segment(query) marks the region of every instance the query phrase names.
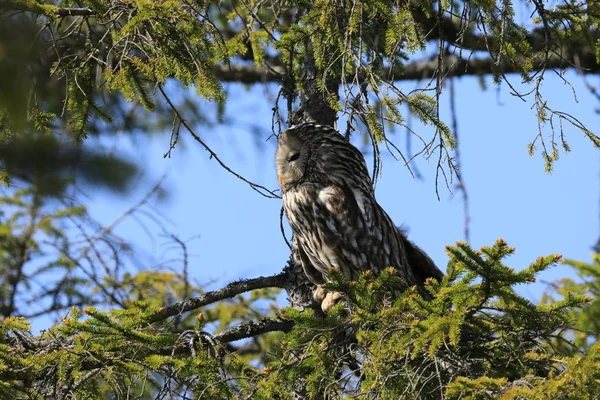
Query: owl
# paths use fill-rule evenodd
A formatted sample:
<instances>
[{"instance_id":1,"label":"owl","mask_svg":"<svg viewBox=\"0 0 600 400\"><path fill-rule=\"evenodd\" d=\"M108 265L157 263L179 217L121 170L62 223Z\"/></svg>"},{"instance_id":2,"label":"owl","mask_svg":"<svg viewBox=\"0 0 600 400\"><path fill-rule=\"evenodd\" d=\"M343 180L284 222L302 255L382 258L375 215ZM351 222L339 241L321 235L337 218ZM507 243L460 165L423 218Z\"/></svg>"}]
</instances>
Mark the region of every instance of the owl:
<instances>
[{"instance_id":1,"label":"owl","mask_svg":"<svg viewBox=\"0 0 600 400\"><path fill-rule=\"evenodd\" d=\"M427 277L441 278L443 274L426 254L406 238L376 201L371 179L362 153L332 127L313 124L299 124L280 134L276 156L276 168L282 192L285 213L293 232L293 250L309 280L318 286L313 296L325 311L335 303L340 294L328 294L324 287L331 268L340 269L348 280L357 280L362 272L370 269L377 275L386 267L394 267L410 286L421 285Z\"/></svg>"}]
</instances>

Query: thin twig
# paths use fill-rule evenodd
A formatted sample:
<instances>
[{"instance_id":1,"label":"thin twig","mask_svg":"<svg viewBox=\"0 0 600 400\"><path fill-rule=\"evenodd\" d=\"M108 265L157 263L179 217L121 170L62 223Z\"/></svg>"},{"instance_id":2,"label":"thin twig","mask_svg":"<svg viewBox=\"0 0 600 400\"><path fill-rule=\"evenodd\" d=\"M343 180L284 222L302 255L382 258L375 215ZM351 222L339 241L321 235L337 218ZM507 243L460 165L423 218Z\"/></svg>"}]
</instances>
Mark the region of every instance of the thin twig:
<instances>
[{"instance_id":1,"label":"thin twig","mask_svg":"<svg viewBox=\"0 0 600 400\"><path fill-rule=\"evenodd\" d=\"M210 158L214 158L222 168L239 179L245 182L254 190L260 194L268 198L281 198L279 195L263 186L250 181L238 173L234 171L224 163L212 149L199 137L182 116L169 97L165 92L162 85L158 85L158 89L169 106L179 119L181 123L198 143L210 154Z\"/></svg>"}]
</instances>

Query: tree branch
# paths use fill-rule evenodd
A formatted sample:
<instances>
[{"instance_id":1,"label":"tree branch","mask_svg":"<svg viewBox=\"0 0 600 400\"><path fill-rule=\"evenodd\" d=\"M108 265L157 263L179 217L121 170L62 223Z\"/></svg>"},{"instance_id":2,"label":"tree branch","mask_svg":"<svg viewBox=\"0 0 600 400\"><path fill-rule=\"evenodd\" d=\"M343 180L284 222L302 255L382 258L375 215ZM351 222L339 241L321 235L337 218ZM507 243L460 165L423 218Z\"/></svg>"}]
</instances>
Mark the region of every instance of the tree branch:
<instances>
[{"instance_id":1,"label":"tree branch","mask_svg":"<svg viewBox=\"0 0 600 400\"><path fill-rule=\"evenodd\" d=\"M256 336L262 334L277 331L289 332L293 326L293 322L291 321L279 318L274 319L266 318L262 318L257 321L249 321L227 329L220 333L213 336L214 339L222 343L227 343L239 340Z\"/></svg>"},{"instance_id":2,"label":"tree branch","mask_svg":"<svg viewBox=\"0 0 600 400\"><path fill-rule=\"evenodd\" d=\"M88 8L57 8L55 12L56 15L61 17L70 16L91 16L95 15L95 14L92 9Z\"/></svg>"},{"instance_id":3,"label":"tree branch","mask_svg":"<svg viewBox=\"0 0 600 400\"><path fill-rule=\"evenodd\" d=\"M209 292L199 297L193 298L165 307L160 311L149 317L148 322L155 322L164 320L172 316L178 315L221 300L233 297L236 295L252 290L273 287L284 288L285 284L286 274L287 273L283 272L276 275L265 277L261 277L233 282L221 289Z\"/></svg>"},{"instance_id":4,"label":"tree branch","mask_svg":"<svg viewBox=\"0 0 600 400\"><path fill-rule=\"evenodd\" d=\"M277 66L269 69L262 67L258 67L253 64L230 64L228 65L221 65L212 70L216 78L224 82L235 82L249 84L254 83L279 82L282 80L285 68Z\"/></svg>"},{"instance_id":5,"label":"tree branch","mask_svg":"<svg viewBox=\"0 0 600 400\"><path fill-rule=\"evenodd\" d=\"M238 82L247 84L271 82L280 82L281 76L272 71L252 65L232 65L230 66L220 66L215 68L214 72L218 79L224 82ZM543 68L562 69L574 69L585 74L600 74L600 65L596 62L590 49L586 48L578 51L572 50L570 56L562 58L556 56L551 58L547 61L534 63L533 71L537 71ZM384 77L391 76L393 81L419 80L431 78L437 72L437 56L435 60L417 60L404 65L384 68L379 75ZM446 77L477 75L488 75L497 67L492 59L473 59L466 60L454 55L446 55L443 64L448 66ZM501 64L499 70L507 74L520 72L509 64ZM350 75L346 78L350 81L354 76Z\"/></svg>"},{"instance_id":6,"label":"tree branch","mask_svg":"<svg viewBox=\"0 0 600 400\"><path fill-rule=\"evenodd\" d=\"M472 20L468 22L464 20L461 22L469 24L469 28L461 27L460 22L446 16L439 18L437 13L433 13L430 17L420 16L415 16L417 22L421 25L423 32L428 32L426 41L436 41L441 38L446 42L466 50L483 51L487 52L491 49L498 47L498 40L492 35L478 34L474 32L476 22ZM532 52L544 52L549 48L562 47L570 49L581 47L581 43L572 39L562 39L564 35L561 30L556 30L556 35L549 38L545 27L539 27L526 32L525 41L530 45ZM592 31L583 33L581 37L590 37L593 44L598 38L598 33ZM442 29L438 29L438 20L441 25ZM561 38L559 41L554 38Z\"/></svg>"},{"instance_id":7,"label":"tree branch","mask_svg":"<svg viewBox=\"0 0 600 400\"><path fill-rule=\"evenodd\" d=\"M198 143L210 154L210 158L214 159L219 165L231 174L248 184L255 191L268 198L281 198L274 191L270 190L263 186L250 181L240 174L234 171L228 166L221 159L200 137L184 118L178 109L173 103L170 98L163 89L162 85L157 85L158 88L164 99L180 122Z\"/></svg>"},{"instance_id":8,"label":"tree branch","mask_svg":"<svg viewBox=\"0 0 600 400\"><path fill-rule=\"evenodd\" d=\"M319 73L313 52L313 47L311 41L307 39L306 46L306 53L303 62L302 74L300 78L300 84L301 88L299 92L300 105L296 111L292 115L288 117L290 124L296 124L304 122L311 122L325 125L334 126L337 119L337 111L333 109L328 101L327 97L333 97L339 100L339 89L341 81L337 78L333 78L325 75L322 82L319 82Z\"/></svg>"},{"instance_id":9,"label":"tree branch","mask_svg":"<svg viewBox=\"0 0 600 400\"><path fill-rule=\"evenodd\" d=\"M94 11L90 8L87 7L83 8L62 8L49 4L40 4L34 1L26 0L3 0L0 6L0 10L7 10L31 12L37 14L43 14L49 17L56 16L62 17L71 16L87 16L87 17L95 15Z\"/></svg>"}]
</instances>

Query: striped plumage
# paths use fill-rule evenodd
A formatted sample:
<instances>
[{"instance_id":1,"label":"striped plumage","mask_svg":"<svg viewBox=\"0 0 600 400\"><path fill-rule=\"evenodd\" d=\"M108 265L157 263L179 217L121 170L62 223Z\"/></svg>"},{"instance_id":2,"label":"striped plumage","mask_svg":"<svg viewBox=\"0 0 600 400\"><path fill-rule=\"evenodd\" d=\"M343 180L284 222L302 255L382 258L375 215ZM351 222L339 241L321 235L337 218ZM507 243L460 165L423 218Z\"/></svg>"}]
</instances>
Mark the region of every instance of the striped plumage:
<instances>
[{"instance_id":1,"label":"striped plumage","mask_svg":"<svg viewBox=\"0 0 600 400\"><path fill-rule=\"evenodd\" d=\"M429 257L405 237L375 200L372 184L365 161L360 151L346 141L344 137L331 127L311 124L301 124L288 129L279 137L276 161L277 171L283 195L284 208L293 232L295 251L308 278L317 285L325 283L330 268L339 268L349 280L356 280L363 271L370 269L376 274L388 266L396 268L409 285L419 285L429 276L441 278L442 274Z\"/></svg>"}]
</instances>

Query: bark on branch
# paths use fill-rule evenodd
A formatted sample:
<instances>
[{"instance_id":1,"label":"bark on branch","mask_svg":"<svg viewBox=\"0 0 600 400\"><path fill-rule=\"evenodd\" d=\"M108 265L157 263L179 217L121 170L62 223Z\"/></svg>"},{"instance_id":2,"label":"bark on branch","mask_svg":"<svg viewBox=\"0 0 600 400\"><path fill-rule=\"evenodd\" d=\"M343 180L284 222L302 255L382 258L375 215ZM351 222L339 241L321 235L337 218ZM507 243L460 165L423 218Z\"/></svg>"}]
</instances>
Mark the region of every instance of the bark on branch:
<instances>
[{"instance_id":1,"label":"bark on branch","mask_svg":"<svg viewBox=\"0 0 600 400\"><path fill-rule=\"evenodd\" d=\"M45 4L40 4L34 1L18 0L3 0L0 5L0 10L20 11L31 12L37 14L43 14L49 17L58 16L58 17L75 16L82 16L87 17L94 16L95 12L90 8L86 7L82 8L68 8L56 7L55 5Z\"/></svg>"},{"instance_id":2,"label":"bark on branch","mask_svg":"<svg viewBox=\"0 0 600 400\"><path fill-rule=\"evenodd\" d=\"M55 12L56 15L61 17L70 16L92 16L96 14L89 8L57 8Z\"/></svg>"},{"instance_id":3,"label":"bark on branch","mask_svg":"<svg viewBox=\"0 0 600 400\"><path fill-rule=\"evenodd\" d=\"M279 68L268 69L257 67L253 65L233 65L227 66L218 66L214 71L217 78L224 82L236 82L248 84L272 82L281 82L283 69ZM517 69L511 64L501 63L499 69L494 60L487 58L466 60L453 55L444 56L444 65L448 66L447 77L457 76L456 77L473 75L477 76L488 75L497 68L506 74L517 73ZM555 56L544 62L538 61L533 67L534 72L543 68L550 69L574 69L585 74L600 73L600 66L595 60L594 54L591 49L585 48L571 49L569 54L562 57ZM419 80L432 78L437 71L438 67L437 57L432 60L417 60L401 66L383 68L379 75L393 81ZM351 82L354 76L350 75L346 79Z\"/></svg>"},{"instance_id":4,"label":"bark on branch","mask_svg":"<svg viewBox=\"0 0 600 400\"><path fill-rule=\"evenodd\" d=\"M293 322L288 320L278 318L274 319L266 318L262 318L257 321L249 321L227 329L220 333L214 336L214 339L222 343L227 343L243 339L252 337L266 333L278 331L289 332L293 326Z\"/></svg>"},{"instance_id":5,"label":"bark on branch","mask_svg":"<svg viewBox=\"0 0 600 400\"><path fill-rule=\"evenodd\" d=\"M172 316L175 316L224 299L230 298L242 293L257 289L274 287L279 288L284 288L286 276L285 271L279 274L267 277L261 277L233 282L221 289L209 292L199 297L193 298L177 303L171 305L164 308L159 312L151 316L147 322L155 322L164 320Z\"/></svg>"}]
</instances>

